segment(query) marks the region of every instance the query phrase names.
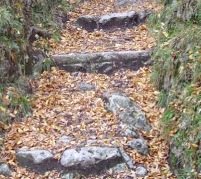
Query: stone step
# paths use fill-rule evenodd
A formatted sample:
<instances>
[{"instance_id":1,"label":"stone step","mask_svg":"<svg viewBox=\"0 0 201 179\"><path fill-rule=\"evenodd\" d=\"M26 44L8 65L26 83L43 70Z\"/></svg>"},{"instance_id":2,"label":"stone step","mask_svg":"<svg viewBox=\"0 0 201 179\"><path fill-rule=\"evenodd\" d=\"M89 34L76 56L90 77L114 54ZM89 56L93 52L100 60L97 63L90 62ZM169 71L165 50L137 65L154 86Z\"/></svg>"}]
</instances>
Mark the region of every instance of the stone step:
<instances>
[{"instance_id":1,"label":"stone step","mask_svg":"<svg viewBox=\"0 0 201 179\"><path fill-rule=\"evenodd\" d=\"M83 147L79 150L73 149L68 149L64 151L61 157L61 161L54 159L53 155L50 151L46 150L34 149L21 149L16 152L16 157L18 162L20 166L24 167L31 171L42 174L48 171L55 170L61 173L66 175L70 175L74 176L75 174L79 175L79 174L87 176L91 174L100 174L105 172L109 169L111 171L115 173L124 172L127 170L135 170L137 176L142 177L146 176L147 172L146 168L136 165L134 166L132 161L123 148L119 148L91 146L92 147ZM6 176L10 176L11 172L9 169L9 174L1 173ZM73 178L75 177L70 177Z\"/></svg>"},{"instance_id":2,"label":"stone step","mask_svg":"<svg viewBox=\"0 0 201 179\"><path fill-rule=\"evenodd\" d=\"M55 65L60 69L65 70L71 72L79 71L82 72L94 73L111 74L112 72L121 68L124 68L133 70L137 70L141 67L145 66L146 62L150 59L150 52L148 51L117 51L113 52L107 52L85 53L80 53L60 54L51 55L54 60Z\"/></svg>"},{"instance_id":3,"label":"stone step","mask_svg":"<svg viewBox=\"0 0 201 179\"><path fill-rule=\"evenodd\" d=\"M121 13L115 13L99 16L99 17L91 15L84 15L79 17L76 22L81 28L85 29L90 32L94 31L96 29L102 29L107 30L113 28L122 28L122 29L126 28L130 28L134 26L136 26L145 21L145 20L151 13L151 11L149 10L144 10L138 13L134 11L130 11Z\"/></svg>"},{"instance_id":4,"label":"stone step","mask_svg":"<svg viewBox=\"0 0 201 179\"><path fill-rule=\"evenodd\" d=\"M112 139L108 138L106 139L110 141L111 146L106 146L101 139L87 140L83 143L78 143L76 148L71 148L64 150L61 154L60 160L56 158L54 154L50 150L32 149L18 149L16 152L16 158L19 165L37 173L44 173L48 171L55 170L61 173L69 172L73 174L77 173L85 175L102 174L108 171L117 172L121 171L134 170L137 176L143 177L147 175L147 169L134 162L127 153L122 146L117 146ZM134 150L141 155L146 156L149 154L149 149L144 139L138 135L133 136L133 132L137 134L138 132L143 131L149 133L151 129L151 126L146 118L144 113L140 109L135 102L129 98L126 94L118 92L108 92L103 94L102 98L105 102L105 109L109 112L116 114L119 118L121 122L119 123L118 130L121 137L128 137L128 146L133 150ZM59 146L60 144L67 145L71 143L74 139L70 136L63 136L57 140L55 144ZM4 168L7 168L4 164Z\"/></svg>"},{"instance_id":5,"label":"stone step","mask_svg":"<svg viewBox=\"0 0 201 179\"><path fill-rule=\"evenodd\" d=\"M60 172L64 172L68 171L81 173L85 175L92 174L97 174L106 170L113 167L118 164L125 163L129 169L129 167L134 168L132 161L128 156L124 150L120 150L116 147L107 147L90 146L86 147L82 147L78 150L74 149L69 149L65 150L61 156L60 160L55 159L53 154L49 150L31 149L20 149L16 151L16 158L20 166L25 167L31 171L38 173L44 173L52 170L56 170Z\"/></svg>"}]
</instances>

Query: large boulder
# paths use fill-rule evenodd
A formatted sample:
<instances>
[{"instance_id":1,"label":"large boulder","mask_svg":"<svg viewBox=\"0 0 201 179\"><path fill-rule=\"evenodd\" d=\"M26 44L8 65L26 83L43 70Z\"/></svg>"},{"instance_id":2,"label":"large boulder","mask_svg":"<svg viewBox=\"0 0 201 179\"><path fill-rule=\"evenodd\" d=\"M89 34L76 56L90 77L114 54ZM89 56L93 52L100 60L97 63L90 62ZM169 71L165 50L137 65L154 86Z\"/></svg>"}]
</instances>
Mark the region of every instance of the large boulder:
<instances>
[{"instance_id":1,"label":"large boulder","mask_svg":"<svg viewBox=\"0 0 201 179\"><path fill-rule=\"evenodd\" d=\"M61 158L60 162L63 167L71 169L76 169L91 173L101 172L100 171L111 167L119 163L122 163L122 157L120 152L119 152L118 148L102 147L96 147L92 146L94 147L84 147L79 150L71 149L66 150L61 157Z\"/></svg>"},{"instance_id":2,"label":"large boulder","mask_svg":"<svg viewBox=\"0 0 201 179\"><path fill-rule=\"evenodd\" d=\"M106 108L108 110L112 112L117 115L121 120L123 122L129 125L130 127L127 129L132 131L134 130L135 132L138 130L143 130L147 132L148 132L151 130L151 126L149 122L147 120L145 116L145 115L136 104L136 103L124 94L116 92L112 93L107 93L103 94L103 98L105 102Z\"/></svg>"}]
</instances>

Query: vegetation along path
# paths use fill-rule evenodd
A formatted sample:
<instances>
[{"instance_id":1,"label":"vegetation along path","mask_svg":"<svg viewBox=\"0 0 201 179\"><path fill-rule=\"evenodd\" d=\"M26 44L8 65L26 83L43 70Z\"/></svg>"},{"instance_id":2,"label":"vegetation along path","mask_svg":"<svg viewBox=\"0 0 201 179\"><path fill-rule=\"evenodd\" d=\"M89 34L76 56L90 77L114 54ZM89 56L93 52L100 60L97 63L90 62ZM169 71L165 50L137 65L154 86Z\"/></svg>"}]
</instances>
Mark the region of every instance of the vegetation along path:
<instances>
[{"instance_id":1,"label":"vegetation along path","mask_svg":"<svg viewBox=\"0 0 201 179\"><path fill-rule=\"evenodd\" d=\"M144 20L152 13L162 8L150 0L97 0L95 1L85 1L68 14L71 20L67 22L66 27L62 32L61 41L57 44L50 40L52 48L51 52L55 65L50 72L44 72L35 85L34 99L32 100L33 114L20 121L13 122L11 129L6 135L4 145L1 151L2 160L10 166L0 178L55 178L126 178L174 178L168 165L168 142L163 138L159 129L159 122L164 109L156 107L157 93L150 81L150 53L155 45L155 40L150 35Z\"/></svg>"}]
</instances>

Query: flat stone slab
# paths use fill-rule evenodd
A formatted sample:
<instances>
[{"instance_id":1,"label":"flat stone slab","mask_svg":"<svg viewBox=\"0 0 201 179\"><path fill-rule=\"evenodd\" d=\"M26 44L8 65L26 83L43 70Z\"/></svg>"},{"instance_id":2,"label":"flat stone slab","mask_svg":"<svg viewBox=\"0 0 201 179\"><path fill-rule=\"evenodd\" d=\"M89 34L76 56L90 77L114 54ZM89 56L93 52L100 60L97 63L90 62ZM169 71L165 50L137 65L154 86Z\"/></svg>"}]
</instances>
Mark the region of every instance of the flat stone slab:
<instances>
[{"instance_id":1,"label":"flat stone slab","mask_svg":"<svg viewBox=\"0 0 201 179\"><path fill-rule=\"evenodd\" d=\"M95 174L99 174L119 164L123 163L130 169L134 169L133 161L131 159L124 150L117 147L109 147L105 146L101 147L97 146L83 146L76 149L68 149L63 152L60 160L54 158L53 154L47 150L33 149L21 149L16 152L16 157L18 162L20 166L26 167L28 169L37 173L44 173L51 170L56 170L63 173L74 173L86 175ZM0 167L0 174L9 175L11 172L7 165L3 164Z\"/></svg>"},{"instance_id":2,"label":"flat stone slab","mask_svg":"<svg viewBox=\"0 0 201 179\"><path fill-rule=\"evenodd\" d=\"M150 58L150 52L148 51L121 51L117 52L107 52L85 53L79 53L61 54L51 55L54 60L56 66L60 69L72 72L78 71L92 73L98 73L109 74L116 70L120 69L121 68L125 68L133 70L137 70L141 67L146 65L145 64Z\"/></svg>"},{"instance_id":3,"label":"flat stone slab","mask_svg":"<svg viewBox=\"0 0 201 179\"><path fill-rule=\"evenodd\" d=\"M79 150L71 149L66 150L61 157L61 158L60 162L63 167L68 168L77 168L80 170L85 170L86 173L88 169L91 173L93 167L93 170L103 170L107 168L109 168L119 163L122 163L123 161L120 151L119 152L118 148L103 147L95 147L91 146L93 147L84 147Z\"/></svg>"},{"instance_id":4,"label":"flat stone slab","mask_svg":"<svg viewBox=\"0 0 201 179\"><path fill-rule=\"evenodd\" d=\"M91 32L95 30L96 29L102 29L107 30L113 28L130 28L134 26L136 26L145 21L147 17L151 14L151 11L149 10L144 10L138 13L137 13L134 11L130 11L119 13L113 13L100 16L99 17L91 15L85 15L78 17L77 21L76 22L80 27L86 30Z\"/></svg>"},{"instance_id":5,"label":"flat stone slab","mask_svg":"<svg viewBox=\"0 0 201 179\"><path fill-rule=\"evenodd\" d=\"M17 151L16 156L19 162L23 163L27 163L27 164L31 163L36 164L40 164L44 162L49 159L53 158L53 154L48 151L44 150L37 150L33 149L35 150L21 150Z\"/></svg>"}]
</instances>

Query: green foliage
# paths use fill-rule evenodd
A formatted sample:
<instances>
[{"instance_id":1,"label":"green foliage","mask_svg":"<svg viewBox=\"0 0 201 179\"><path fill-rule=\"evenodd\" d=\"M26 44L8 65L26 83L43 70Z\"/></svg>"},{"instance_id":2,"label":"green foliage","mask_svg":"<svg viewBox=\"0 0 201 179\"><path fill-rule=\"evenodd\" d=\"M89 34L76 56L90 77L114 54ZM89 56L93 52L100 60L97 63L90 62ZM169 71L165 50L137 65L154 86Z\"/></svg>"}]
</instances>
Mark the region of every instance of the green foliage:
<instances>
[{"instance_id":1,"label":"green foliage","mask_svg":"<svg viewBox=\"0 0 201 179\"><path fill-rule=\"evenodd\" d=\"M1 40L0 49L0 60L7 60L11 61L20 65L24 65L24 59L27 54L27 48L31 45L28 41L30 31L30 27L33 26L41 28L47 28L51 31L55 33L59 28L58 24L54 21L57 21L54 19L56 14L65 11L69 10L69 4L67 0L46 0L28 1L16 0L12 1L4 0L0 2L0 42ZM19 68L24 70L25 68Z\"/></svg>"},{"instance_id":2,"label":"green foliage","mask_svg":"<svg viewBox=\"0 0 201 179\"><path fill-rule=\"evenodd\" d=\"M149 22L150 26L153 30L152 32L157 39L157 46L153 54L154 64L152 70L152 80L155 85L161 92L159 96L159 105L167 108L166 109L161 124L163 128L165 135L168 136L171 148L169 160L173 171L174 171L178 178L197 178L201 170L200 150L199 152L201 133L201 76L201 1L197 0L180 0L176 1L168 0L164 0L165 6L163 11L156 15L150 17Z\"/></svg>"},{"instance_id":3,"label":"green foliage","mask_svg":"<svg viewBox=\"0 0 201 179\"><path fill-rule=\"evenodd\" d=\"M54 61L50 58L46 58L43 63L42 68L43 66L43 70L48 71L50 72L51 68L53 65Z\"/></svg>"},{"instance_id":4,"label":"green foliage","mask_svg":"<svg viewBox=\"0 0 201 179\"><path fill-rule=\"evenodd\" d=\"M166 105L167 99L168 97L168 93L164 92L166 91L161 91L158 97L158 105L162 107L165 107Z\"/></svg>"},{"instance_id":5,"label":"green foliage","mask_svg":"<svg viewBox=\"0 0 201 179\"><path fill-rule=\"evenodd\" d=\"M21 95L17 97L12 94L14 93L10 93L8 94L8 98L10 101L10 108L12 111L21 111L23 114L28 115L31 113L31 109L29 105L28 99L26 97L22 96ZM20 107L20 110L19 109Z\"/></svg>"},{"instance_id":6,"label":"green foliage","mask_svg":"<svg viewBox=\"0 0 201 179\"><path fill-rule=\"evenodd\" d=\"M32 23L34 24L38 24L39 26L48 27L53 26L56 30L58 27L58 25L53 21L52 16L53 14L58 12L65 11L65 12L70 9L69 1L67 0L42 0L32 4L32 8L29 9L31 14L32 14Z\"/></svg>"},{"instance_id":7,"label":"green foliage","mask_svg":"<svg viewBox=\"0 0 201 179\"><path fill-rule=\"evenodd\" d=\"M23 24L20 17L16 15L16 16L13 15L12 8L3 6L4 7L0 7L0 20L1 18L0 25L0 42L1 40L0 49L0 58L1 60L5 59L10 60L14 60L12 59L18 56L14 56L21 51L23 51L25 50L22 44L25 43L25 40L21 39L23 38Z\"/></svg>"},{"instance_id":8,"label":"green foliage","mask_svg":"<svg viewBox=\"0 0 201 179\"><path fill-rule=\"evenodd\" d=\"M30 97L29 95L23 94L22 94L13 87L9 87L3 86L1 84L0 97L0 121L8 123L14 118L17 119L27 115L30 115L31 113L31 108L29 103Z\"/></svg>"},{"instance_id":9,"label":"green foliage","mask_svg":"<svg viewBox=\"0 0 201 179\"><path fill-rule=\"evenodd\" d=\"M69 10L70 6L68 0L37 0L33 1L15 0L10 1L8 0L0 0L0 5L0 62L6 60L12 65L18 68L8 69L11 71L15 71L20 70L20 75L25 74L26 65L29 64L25 61L28 59L31 60L31 58L28 58L33 44L29 40L31 28L34 27L41 29L48 29L48 33L49 32L53 34L53 38L58 39L58 32L61 27L57 23L56 17L60 17L61 13L65 13ZM18 86L17 82L13 87L13 81L9 81L10 78L0 78L2 84L0 84L0 122L7 122L14 118L20 118L31 113L31 108L29 104L29 96L23 93L23 95L21 90L17 90ZM42 45L38 42L37 47L47 52L49 49L49 45L46 41ZM44 70L49 70L52 63L51 59L46 59L43 64ZM11 87L12 90L8 90L10 85Z\"/></svg>"}]
</instances>

